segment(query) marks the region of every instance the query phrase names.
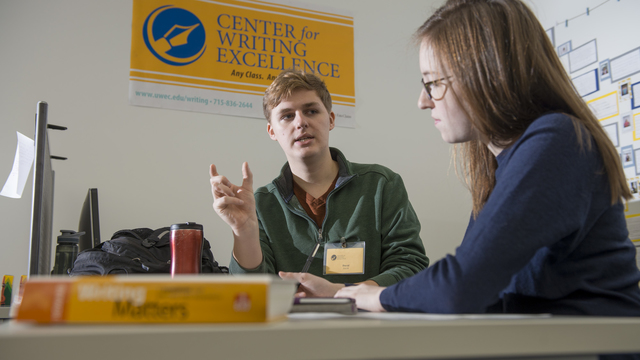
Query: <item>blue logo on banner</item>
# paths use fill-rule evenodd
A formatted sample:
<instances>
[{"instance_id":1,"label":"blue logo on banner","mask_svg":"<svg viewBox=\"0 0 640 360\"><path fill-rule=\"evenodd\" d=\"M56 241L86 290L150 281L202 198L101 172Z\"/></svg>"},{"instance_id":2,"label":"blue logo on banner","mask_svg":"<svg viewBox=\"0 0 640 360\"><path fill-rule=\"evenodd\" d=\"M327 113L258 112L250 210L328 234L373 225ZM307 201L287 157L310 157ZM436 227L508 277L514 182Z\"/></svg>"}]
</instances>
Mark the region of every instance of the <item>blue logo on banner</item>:
<instances>
[{"instance_id":1,"label":"blue logo on banner","mask_svg":"<svg viewBox=\"0 0 640 360\"><path fill-rule=\"evenodd\" d=\"M167 64L177 66L181 66L193 63L200 58L206 49L205 40L206 36L204 27L201 21L192 13L186 10L170 5L166 5L156 9L149 15L145 21L143 29L143 37L147 47L155 57Z\"/></svg>"}]
</instances>

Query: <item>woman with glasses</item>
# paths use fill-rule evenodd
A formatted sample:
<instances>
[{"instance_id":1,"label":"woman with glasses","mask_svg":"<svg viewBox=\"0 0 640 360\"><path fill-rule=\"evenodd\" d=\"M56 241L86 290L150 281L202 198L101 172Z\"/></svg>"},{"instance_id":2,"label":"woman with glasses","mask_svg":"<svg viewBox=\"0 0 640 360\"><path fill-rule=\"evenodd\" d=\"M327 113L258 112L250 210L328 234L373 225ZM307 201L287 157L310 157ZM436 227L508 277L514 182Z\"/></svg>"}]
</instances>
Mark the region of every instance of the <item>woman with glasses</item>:
<instances>
[{"instance_id":1,"label":"woman with glasses","mask_svg":"<svg viewBox=\"0 0 640 360\"><path fill-rule=\"evenodd\" d=\"M541 313L616 316L640 316L640 275L635 260L636 250L628 237L622 200L631 198L618 154L602 127L575 90L545 32L532 12L519 0L450 0L419 28L415 36L420 45L419 53L423 87L418 102L420 109L430 109L436 127L446 142L456 144L455 158L459 175L463 177L472 195L473 207L470 222L462 242L455 252L414 276L386 288L357 286L342 289L335 296L355 298L360 308L372 311L396 311L442 313Z\"/></svg>"}]
</instances>

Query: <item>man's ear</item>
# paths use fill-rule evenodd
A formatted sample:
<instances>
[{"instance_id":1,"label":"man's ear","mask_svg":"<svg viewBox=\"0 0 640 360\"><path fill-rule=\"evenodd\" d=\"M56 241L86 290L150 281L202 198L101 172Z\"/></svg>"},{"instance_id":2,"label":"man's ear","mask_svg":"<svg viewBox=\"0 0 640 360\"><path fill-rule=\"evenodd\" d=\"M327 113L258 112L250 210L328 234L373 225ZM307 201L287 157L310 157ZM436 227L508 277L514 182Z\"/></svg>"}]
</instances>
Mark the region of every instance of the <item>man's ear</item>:
<instances>
[{"instance_id":1,"label":"man's ear","mask_svg":"<svg viewBox=\"0 0 640 360\"><path fill-rule=\"evenodd\" d=\"M277 141L277 139L275 135L275 133L269 121L267 124L267 131L269 135L272 140Z\"/></svg>"},{"instance_id":2,"label":"man's ear","mask_svg":"<svg viewBox=\"0 0 640 360\"><path fill-rule=\"evenodd\" d=\"M332 130L335 126L335 114L334 112L330 112L329 117L330 115L330 130Z\"/></svg>"}]
</instances>

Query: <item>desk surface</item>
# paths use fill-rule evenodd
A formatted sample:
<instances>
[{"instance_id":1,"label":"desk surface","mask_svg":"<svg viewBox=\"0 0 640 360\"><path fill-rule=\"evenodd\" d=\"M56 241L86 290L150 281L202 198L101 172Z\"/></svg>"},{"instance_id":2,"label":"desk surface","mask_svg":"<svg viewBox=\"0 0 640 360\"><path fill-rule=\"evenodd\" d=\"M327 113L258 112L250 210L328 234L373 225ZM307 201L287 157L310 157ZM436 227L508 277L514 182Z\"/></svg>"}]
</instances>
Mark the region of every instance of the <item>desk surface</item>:
<instances>
[{"instance_id":1,"label":"desk surface","mask_svg":"<svg viewBox=\"0 0 640 360\"><path fill-rule=\"evenodd\" d=\"M80 359L85 360L166 359L177 360L203 358L231 359L351 359L450 358L544 356L556 355L563 356L626 352L640 352L640 318L556 317L515 319L501 318L426 320L405 320L394 318L370 318L357 316L313 320L292 317L282 322L258 324L104 325L72 325L38 326L12 322L0 324L0 351L3 359Z\"/></svg>"},{"instance_id":2,"label":"desk surface","mask_svg":"<svg viewBox=\"0 0 640 360\"><path fill-rule=\"evenodd\" d=\"M8 319L10 314L10 311L11 307L7 306L1 306L0 309L0 321L4 319Z\"/></svg>"}]
</instances>

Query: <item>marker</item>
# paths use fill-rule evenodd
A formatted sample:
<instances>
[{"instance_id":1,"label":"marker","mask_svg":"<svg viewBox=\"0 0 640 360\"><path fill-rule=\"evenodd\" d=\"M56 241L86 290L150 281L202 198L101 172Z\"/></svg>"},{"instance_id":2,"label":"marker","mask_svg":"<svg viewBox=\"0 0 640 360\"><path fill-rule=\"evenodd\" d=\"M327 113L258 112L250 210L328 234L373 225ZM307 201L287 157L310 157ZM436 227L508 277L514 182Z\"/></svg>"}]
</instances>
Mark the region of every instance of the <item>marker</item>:
<instances>
[{"instance_id":1,"label":"marker","mask_svg":"<svg viewBox=\"0 0 640 360\"><path fill-rule=\"evenodd\" d=\"M313 260L320 246L320 243L318 242L315 247L311 254L309 255L301 272L304 273L308 272L308 271ZM297 283L296 288L299 288L301 284L299 283Z\"/></svg>"},{"instance_id":2,"label":"marker","mask_svg":"<svg viewBox=\"0 0 640 360\"><path fill-rule=\"evenodd\" d=\"M304 273L308 272L308 271L315 256L320 246L320 243L318 242L315 247L311 254L309 255L303 268L301 272Z\"/></svg>"}]
</instances>

